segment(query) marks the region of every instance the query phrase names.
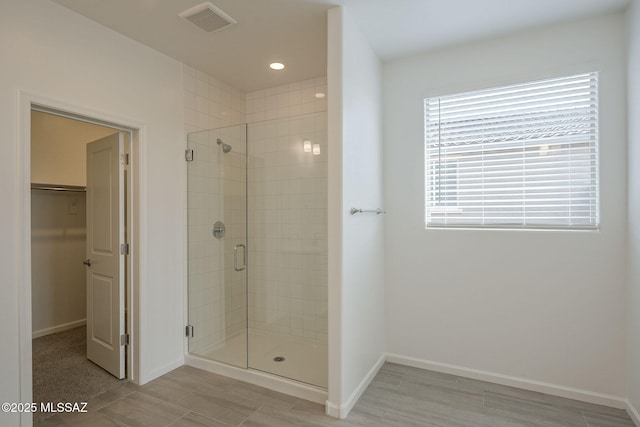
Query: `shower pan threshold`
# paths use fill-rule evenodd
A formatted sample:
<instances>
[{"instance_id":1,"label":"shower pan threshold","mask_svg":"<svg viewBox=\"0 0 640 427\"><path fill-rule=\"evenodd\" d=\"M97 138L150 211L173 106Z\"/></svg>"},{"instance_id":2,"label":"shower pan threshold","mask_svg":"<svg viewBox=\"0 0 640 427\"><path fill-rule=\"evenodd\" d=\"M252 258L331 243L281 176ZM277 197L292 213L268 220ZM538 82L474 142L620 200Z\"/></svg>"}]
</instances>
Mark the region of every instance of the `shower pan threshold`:
<instances>
[{"instance_id":1,"label":"shower pan threshold","mask_svg":"<svg viewBox=\"0 0 640 427\"><path fill-rule=\"evenodd\" d=\"M328 397L327 390L311 385L250 368L246 369L241 368L203 358L192 354L185 354L185 364L196 368L266 388L285 394L320 404L325 405Z\"/></svg>"}]
</instances>

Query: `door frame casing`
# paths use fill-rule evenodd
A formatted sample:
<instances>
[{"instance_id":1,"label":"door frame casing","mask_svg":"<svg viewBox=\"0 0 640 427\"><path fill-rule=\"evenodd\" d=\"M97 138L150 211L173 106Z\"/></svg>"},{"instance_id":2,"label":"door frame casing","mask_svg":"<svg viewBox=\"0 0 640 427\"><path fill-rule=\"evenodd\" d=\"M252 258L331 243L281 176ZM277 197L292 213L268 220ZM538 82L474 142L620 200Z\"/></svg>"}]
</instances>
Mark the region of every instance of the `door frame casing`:
<instances>
[{"instance_id":1,"label":"door frame casing","mask_svg":"<svg viewBox=\"0 0 640 427\"><path fill-rule=\"evenodd\" d=\"M16 268L19 296L18 307L20 402L33 402L32 353L31 256L31 113L33 109L73 119L130 132L129 163L126 184L126 211L127 237L130 248L130 253L126 271L126 306L127 314L125 327L130 338L126 359L128 379L136 384L140 383L140 284L145 276L142 267L145 258L144 245L139 244L144 240L144 230L140 225L146 207L144 202L146 193L145 170L146 138L147 128L145 123L135 120L48 98L18 90L17 139L16 161L17 177L17 193L16 215L18 239L16 248L17 262ZM21 425L30 425L32 421L32 413L21 413Z\"/></svg>"}]
</instances>

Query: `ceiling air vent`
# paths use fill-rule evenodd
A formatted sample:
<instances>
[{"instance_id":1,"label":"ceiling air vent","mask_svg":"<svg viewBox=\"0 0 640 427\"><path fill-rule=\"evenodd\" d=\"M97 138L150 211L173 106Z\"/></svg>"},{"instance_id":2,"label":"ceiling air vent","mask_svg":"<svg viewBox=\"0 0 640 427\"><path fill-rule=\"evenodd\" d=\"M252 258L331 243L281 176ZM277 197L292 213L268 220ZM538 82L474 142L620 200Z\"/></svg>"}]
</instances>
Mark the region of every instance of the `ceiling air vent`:
<instances>
[{"instance_id":1,"label":"ceiling air vent","mask_svg":"<svg viewBox=\"0 0 640 427\"><path fill-rule=\"evenodd\" d=\"M237 21L227 14L209 2L206 2L184 11L177 16L186 19L195 25L208 32L212 32L217 31L237 23Z\"/></svg>"}]
</instances>

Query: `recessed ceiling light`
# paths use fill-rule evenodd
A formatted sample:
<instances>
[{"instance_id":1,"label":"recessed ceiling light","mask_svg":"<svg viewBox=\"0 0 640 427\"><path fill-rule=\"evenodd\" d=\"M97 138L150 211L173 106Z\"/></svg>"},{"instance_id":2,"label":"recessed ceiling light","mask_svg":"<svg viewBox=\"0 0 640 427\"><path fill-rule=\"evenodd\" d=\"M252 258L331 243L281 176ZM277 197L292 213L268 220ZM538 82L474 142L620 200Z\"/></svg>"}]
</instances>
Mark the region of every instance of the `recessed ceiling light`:
<instances>
[{"instance_id":1,"label":"recessed ceiling light","mask_svg":"<svg viewBox=\"0 0 640 427\"><path fill-rule=\"evenodd\" d=\"M323 98L327 95L326 94L322 92L318 92L314 94L315 98Z\"/></svg>"},{"instance_id":2,"label":"recessed ceiling light","mask_svg":"<svg viewBox=\"0 0 640 427\"><path fill-rule=\"evenodd\" d=\"M270 68L274 70L281 70L285 68L285 65L282 63L278 62L274 62L270 64Z\"/></svg>"}]
</instances>

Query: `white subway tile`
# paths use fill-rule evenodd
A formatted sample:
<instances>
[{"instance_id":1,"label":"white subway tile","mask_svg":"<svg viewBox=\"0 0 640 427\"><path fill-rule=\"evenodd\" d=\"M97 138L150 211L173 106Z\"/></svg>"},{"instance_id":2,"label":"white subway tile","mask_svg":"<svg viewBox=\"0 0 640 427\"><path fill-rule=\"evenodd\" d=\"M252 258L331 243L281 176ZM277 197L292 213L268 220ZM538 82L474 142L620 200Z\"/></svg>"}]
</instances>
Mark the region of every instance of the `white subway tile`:
<instances>
[{"instance_id":1,"label":"white subway tile","mask_svg":"<svg viewBox=\"0 0 640 427\"><path fill-rule=\"evenodd\" d=\"M185 108L184 115L184 119L186 124L192 127L192 131L194 131L195 127L197 127L197 112L195 109Z\"/></svg>"},{"instance_id":2,"label":"white subway tile","mask_svg":"<svg viewBox=\"0 0 640 427\"><path fill-rule=\"evenodd\" d=\"M208 96L210 101L220 102L220 89L219 85L217 85L209 84L208 92Z\"/></svg>"},{"instance_id":3,"label":"white subway tile","mask_svg":"<svg viewBox=\"0 0 640 427\"><path fill-rule=\"evenodd\" d=\"M197 87L196 78L193 76L187 74L183 74L183 88L185 92L187 92L195 94L197 91Z\"/></svg>"},{"instance_id":4,"label":"white subway tile","mask_svg":"<svg viewBox=\"0 0 640 427\"><path fill-rule=\"evenodd\" d=\"M197 72L196 69L189 66L185 64L183 64L183 73L187 75L191 76L195 78L197 76Z\"/></svg>"},{"instance_id":5,"label":"white subway tile","mask_svg":"<svg viewBox=\"0 0 640 427\"><path fill-rule=\"evenodd\" d=\"M198 96L197 99L197 109L198 113L210 114L209 113L209 102L207 97Z\"/></svg>"},{"instance_id":6,"label":"white subway tile","mask_svg":"<svg viewBox=\"0 0 640 427\"><path fill-rule=\"evenodd\" d=\"M198 70L196 70L196 74L197 80L207 84L209 83L209 78L208 74Z\"/></svg>"},{"instance_id":7,"label":"white subway tile","mask_svg":"<svg viewBox=\"0 0 640 427\"><path fill-rule=\"evenodd\" d=\"M188 92L184 91L183 94L183 100L184 108L187 108L195 110L197 109L197 104L196 97L195 93Z\"/></svg>"},{"instance_id":8,"label":"white subway tile","mask_svg":"<svg viewBox=\"0 0 640 427\"><path fill-rule=\"evenodd\" d=\"M198 79L196 82L196 94L199 96L203 97L208 98L209 94L209 86L207 82Z\"/></svg>"}]
</instances>

